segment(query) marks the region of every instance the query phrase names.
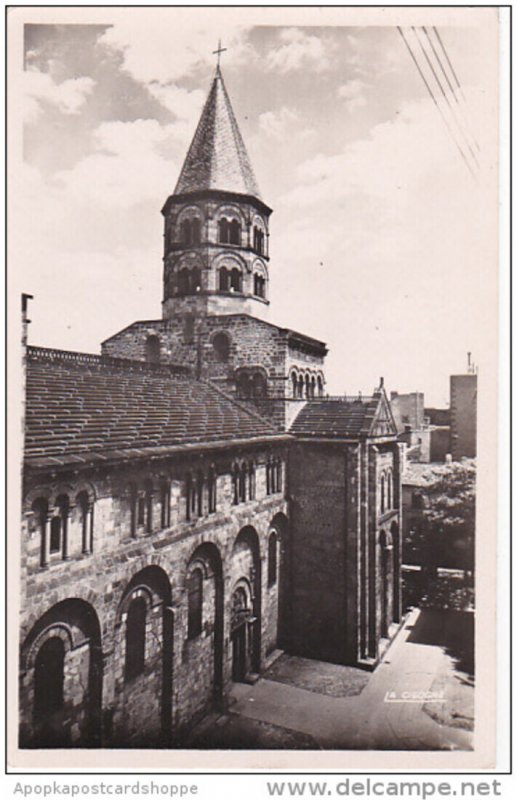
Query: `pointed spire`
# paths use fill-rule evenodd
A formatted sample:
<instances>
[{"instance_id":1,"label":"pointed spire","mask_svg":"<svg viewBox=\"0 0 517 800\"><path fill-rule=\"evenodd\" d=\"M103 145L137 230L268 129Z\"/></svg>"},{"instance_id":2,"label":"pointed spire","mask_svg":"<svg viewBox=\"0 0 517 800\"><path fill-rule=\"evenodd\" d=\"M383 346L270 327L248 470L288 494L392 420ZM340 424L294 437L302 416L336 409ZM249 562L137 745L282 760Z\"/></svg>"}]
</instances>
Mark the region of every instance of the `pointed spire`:
<instances>
[{"instance_id":1,"label":"pointed spire","mask_svg":"<svg viewBox=\"0 0 517 800\"><path fill-rule=\"evenodd\" d=\"M260 200L260 193L247 151L243 140L225 87L219 64L216 68L211 88L179 177L174 194L181 194L209 190L218 190L253 196Z\"/></svg>"}]
</instances>

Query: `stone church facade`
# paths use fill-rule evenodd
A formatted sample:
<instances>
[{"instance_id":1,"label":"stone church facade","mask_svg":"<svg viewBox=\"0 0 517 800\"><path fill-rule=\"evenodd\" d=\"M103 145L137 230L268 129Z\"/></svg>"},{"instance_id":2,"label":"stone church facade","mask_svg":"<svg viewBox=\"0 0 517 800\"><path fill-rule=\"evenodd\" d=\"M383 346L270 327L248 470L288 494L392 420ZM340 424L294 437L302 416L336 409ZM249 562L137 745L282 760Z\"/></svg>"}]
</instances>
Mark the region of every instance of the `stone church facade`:
<instances>
[{"instance_id":1,"label":"stone church facade","mask_svg":"<svg viewBox=\"0 0 517 800\"><path fill-rule=\"evenodd\" d=\"M382 384L371 396L332 398L325 394L325 343L269 322L269 208L263 201L218 67L175 190L164 205L164 289L161 319L136 322L103 343L101 356L35 347L25 348L25 448L22 528L22 610L20 640L20 747L181 747L193 726L209 711L225 710L233 681L255 681L281 652L374 668L401 618L400 577L400 459L393 416Z\"/></svg>"}]
</instances>

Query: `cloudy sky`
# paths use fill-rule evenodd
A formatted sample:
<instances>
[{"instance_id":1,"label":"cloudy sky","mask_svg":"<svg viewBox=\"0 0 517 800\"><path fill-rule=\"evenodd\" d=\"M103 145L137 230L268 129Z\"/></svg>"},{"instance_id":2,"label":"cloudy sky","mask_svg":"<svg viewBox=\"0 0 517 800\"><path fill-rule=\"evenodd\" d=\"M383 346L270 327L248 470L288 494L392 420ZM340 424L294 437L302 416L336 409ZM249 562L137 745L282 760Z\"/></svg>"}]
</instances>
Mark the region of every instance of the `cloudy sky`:
<instances>
[{"instance_id":1,"label":"cloudy sky","mask_svg":"<svg viewBox=\"0 0 517 800\"><path fill-rule=\"evenodd\" d=\"M228 49L221 59L224 78L266 203L273 208L270 246L271 320L328 342L327 381L331 393L371 391L383 374L388 390L424 391L429 404L448 402L448 375L465 369L467 350L480 358L486 334L483 294L487 276L481 184L468 171L395 26L376 27L269 24L263 8L258 23L212 10L163 8L155 11L105 9L102 24L81 24L25 24L18 107L25 117L23 161L16 170L16 199L11 212L16 222L16 264L23 290L32 294L30 340L32 344L97 352L101 341L135 320L161 317L162 205L174 186L212 78L219 35ZM477 139L481 46L477 28L467 25L439 29L467 99L462 122ZM405 32L417 55L419 43L409 27Z\"/></svg>"}]
</instances>

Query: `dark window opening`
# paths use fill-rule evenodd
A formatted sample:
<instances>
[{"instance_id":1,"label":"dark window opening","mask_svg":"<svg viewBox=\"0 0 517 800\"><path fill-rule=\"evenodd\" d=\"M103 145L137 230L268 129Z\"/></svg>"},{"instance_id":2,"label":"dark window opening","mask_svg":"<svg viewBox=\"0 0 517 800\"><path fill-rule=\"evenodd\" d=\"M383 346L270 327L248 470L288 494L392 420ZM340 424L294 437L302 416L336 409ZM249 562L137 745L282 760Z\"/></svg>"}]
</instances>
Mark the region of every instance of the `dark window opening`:
<instances>
[{"instance_id":1,"label":"dark window opening","mask_svg":"<svg viewBox=\"0 0 517 800\"><path fill-rule=\"evenodd\" d=\"M188 590L188 638L192 639L200 635L202 630L202 612L203 590L203 576L200 567L193 570L188 579L187 592Z\"/></svg>"},{"instance_id":2,"label":"dark window opening","mask_svg":"<svg viewBox=\"0 0 517 800\"><path fill-rule=\"evenodd\" d=\"M182 295L194 294L199 292L201 289L201 273L199 267L194 267L193 269L183 268L180 271L178 277L178 293Z\"/></svg>"},{"instance_id":3,"label":"dark window opening","mask_svg":"<svg viewBox=\"0 0 517 800\"><path fill-rule=\"evenodd\" d=\"M267 494L274 494L282 491L282 461L278 458L270 458L266 465L266 484Z\"/></svg>"},{"instance_id":4,"label":"dark window opening","mask_svg":"<svg viewBox=\"0 0 517 800\"><path fill-rule=\"evenodd\" d=\"M254 248L258 253L262 255L264 250L264 234L262 230L256 226L254 226L253 237L253 244Z\"/></svg>"},{"instance_id":5,"label":"dark window opening","mask_svg":"<svg viewBox=\"0 0 517 800\"><path fill-rule=\"evenodd\" d=\"M242 274L238 268L234 267L231 271L230 276L230 291L238 292L242 292Z\"/></svg>"},{"instance_id":6,"label":"dark window opening","mask_svg":"<svg viewBox=\"0 0 517 800\"><path fill-rule=\"evenodd\" d=\"M385 477L386 476L382 475L381 480L381 513L384 513L386 506L386 484Z\"/></svg>"},{"instance_id":7,"label":"dark window opening","mask_svg":"<svg viewBox=\"0 0 517 800\"><path fill-rule=\"evenodd\" d=\"M138 526L143 526L145 523L145 509L146 511L145 497L141 495L138 497L137 514L137 522Z\"/></svg>"},{"instance_id":8,"label":"dark window opening","mask_svg":"<svg viewBox=\"0 0 517 800\"><path fill-rule=\"evenodd\" d=\"M203 515L203 501L204 479L204 475L200 470L197 475L196 488L196 508L198 517Z\"/></svg>"},{"instance_id":9,"label":"dark window opening","mask_svg":"<svg viewBox=\"0 0 517 800\"><path fill-rule=\"evenodd\" d=\"M229 243L230 239L230 233L229 224L227 219L223 217L219 222L219 242L223 244Z\"/></svg>"},{"instance_id":10,"label":"dark window opening","mask_svg":"<svg viewBox=\"0 0 517 800\"><path fill-rule=\"evenodd\" d=\"M158 364L160 361L160 340L158 336L154 335L147 336L146 345L146 362L152 364Z\"/></svg>"},{"instance_id":11,"label":"dark window opening","mask_svg":"<svg viewBox=\"0 0 517 800\"><path fill-rule=\"evenodd\" d=\"M61 541L62 523L61 518L56 516L51 518L50 533L50 541L49 550L51 554L56 553L61 551Z\"/></svg>"},{"instance_id":12,"label":"dark window opening","mask_svg":"<svg viewBox=\"0 0 517 800\"><path fill-rule=\"evenodd\" d=\"M88 530L88 525L90 513L90 506L88 494L86 491L82 491L77 495L76 502L79 510L82 536L82 553L89 553L91 549L91 531Z\"/></svg>"},{"instance_id":13,"label":"dark window opening","mask_svg":"<svg viewBox=\"0 0 517 800\"><path fill-rule=\"evenodd\" d=\"M211 468L209 472L208 479L208 509L209 513L213 513L216 511L217 501L217 476L214 468Z\"/></svg>"},{"instance_id":14,"label":"dark window opening","mask_svg":"<svg viewBox=\"0 0 517 800\"><path fill-rule=\"evenodd\" d=\"M190 220L187 219L182 221L181 226L181 242L187 245L190 245L192 241L192 228Z\"/></svg>"},{"instance_id":15,"label":"dark window opening","mask_svg":"<svg viewBox=\"0 0 517 800\"><path fill-rule=\"evenodd\" d=\"M270 587L276 584L277 578L277 536L275 532L272 532L269 538L268 547L268 586Z\"/></svg>"},{"instance_id":16,"label":"dark window opening","mask_svg":"<svg viewBox=\"0 0 517 800\"><path fill-rule=\"evenodd\" d=\"M239 502L246 502L246 471L247 473L246 465L243 465L239 471L238 482L238 498Z\"/></svg>"},{"instance_id":17,"label":"dark window opening","mask_svg":"<svg viewBox=\"0 0 517 800\"><path fill-rule=\"evenodd\" d=\"M230 239L230 243L237 245L241 245L241 227L239 222L235 219L231 221L229 228L230 227L229 235Z\"/></svg>"},{"instance_id":18,"label":"dark window opening","mask_svg":"<svg viewBox=\"0 0 517 800\"><path fill-rule=\"evenodd\" d=\"M190 293L195 293L201 291L201 274L199 268L195 267L191 272Z\"/></svg>"},{"instance_id":19,"label":"dark window opening","mask_svg":"<svg viewBox=\"0 0 517 800\"><path fill-rule=\"evenodd\" d=\"M303 376L300 376L298 380L298 396L299 398L303 398L304 391L304 381Z\"/></svg>"},{"instance_id":20,"label":"dark window opening","mask_svg":"<svg viewBox=\"0 0 517 800\"><path fill-rule=\"evenodd\" d=\"M256 493L256 478L255 467L254 463L250 463L248 471L248 480L249 484L248 489L249 493L248 495L250 500L254 500Z\"/></svg>"},{"instance_id":21,"label":"dark window opening","mask_svg":"<svg viewBox=\"0 0 517 800\"><path fill-rule=\"evenodd\" d=\"M423 496L418 492L413 492L412 495L412 508L416 509L421 510L424 506Z\"/></svg>"},{"instance_id":22,"label":"dark window opening","mask_svg":"<svg viewBox=\"0 0 517 800\"><path fill-rule=\"evenodd\" d=\"M265 298L265 286L266 282L264 277L260 275L255 273L254 276L254 294L259 297Z\"/></svg>"},{"instance_id":23,"label":"dark window opening","mask_svg":"<svg viewBox=\"0 0 517 800\"><path fill-rule=\"evenodd\" d=\"M228 270L224 267L222 267L219 272L219 290L225 292L229 291L229 274Z\"/></svg>"},{"instance_id":24,"label":"dark window opening","mask_svg":"<svg viewBox=\"0 0 517 800\"><path fill-rule=\"evenodd\" d=\"M201 221L197 218L192 219L192 240L193 244L199 244L201 241Z\"/></svg>"},{"instance_id":25,"label":"dark window opening","mask_svg":"<svg viewBox=\"0 0 517 800\"><path fill-rule=\"evenodd\" d=\"M170 485L165 481L161 483L160 494L160 506L161 510L160 519L161 529L168 528L170 525Z\"/></svg>"},{"instance_id":26,"label":"dark window opening","mask_svg":"<svg viewBox=\"0 0 517 800\"><path fill-rule=\"evenodd\" d=\"M230 341L228 337L225 333L218 333L213 337L212 344L217 361L224 362L228 360L230 348Z\"/></svg>"},{"instance_id":27,"label":"dark window opening","mask_svg":"<svg viewBox=\"0 0 517 800\"><path fill-rule=\"evenodd\" d=\"M64 704L64 670L65 648L61 638L55 636L46 640L41 647L36 657L34 677L34 715L36 723L41 723L50 715L62 709Z\"/></svg>"},{"instance_id":28,"label":"dark window opening","mask_svg":"<svg viewBox=\"0 0 517 800\"><path fill-rule=\"evenodd\" d=\"M318 395L321 397L323 394L323 382L321 376L318 376L317 381Z\"/></svg>"},{"instance_id":29,"label":"dark window opening","mask_svg":"<svg viewBox=\"0 0 517 800\"><path fill-rule=\"evenodd\" d=\"M186 486L186 502L187 520L192 520L198 512L199 504L199 478L195 481L193 477L190 473L187 475Z\"/></svg>"},{"instance_id":30,"label":"dark window opening","mask_svg":"<svg viewBox=\"0 0 517 800\"><path fill-rule=\"evenodd\" d=\"M125 670L125 676L126 680L130 680L138 676L144 671L145 661L146 617L146 601L141 597L137 597L130 604L127 615L126 626L126 637L125 641L126 647Z\"/></svg>"}]
</instances>

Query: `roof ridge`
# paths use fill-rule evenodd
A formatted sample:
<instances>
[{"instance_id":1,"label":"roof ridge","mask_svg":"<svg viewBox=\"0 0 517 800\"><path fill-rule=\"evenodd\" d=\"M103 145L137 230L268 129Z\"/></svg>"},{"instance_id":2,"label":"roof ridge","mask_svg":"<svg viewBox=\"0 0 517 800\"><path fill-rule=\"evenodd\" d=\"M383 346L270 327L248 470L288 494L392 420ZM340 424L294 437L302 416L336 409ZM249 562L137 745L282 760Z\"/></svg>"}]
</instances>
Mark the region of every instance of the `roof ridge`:
<instances>
[{"instance_id":1,"label":"roof ridge","mask_svg":"<svg viewBox=\"0 0 517 800\"><path fill-rule=\"evenodd\" d=\"M103 367L112 367L120 369L128 369L158 374L166 374L178 377L192 377L190 369L181 364L166 364L162 363L154 364L144 361L84 352L28 345L26 352L27 357L33 361L41 360L86 366L91 365Z\"/></svg>"}]
</instances>

